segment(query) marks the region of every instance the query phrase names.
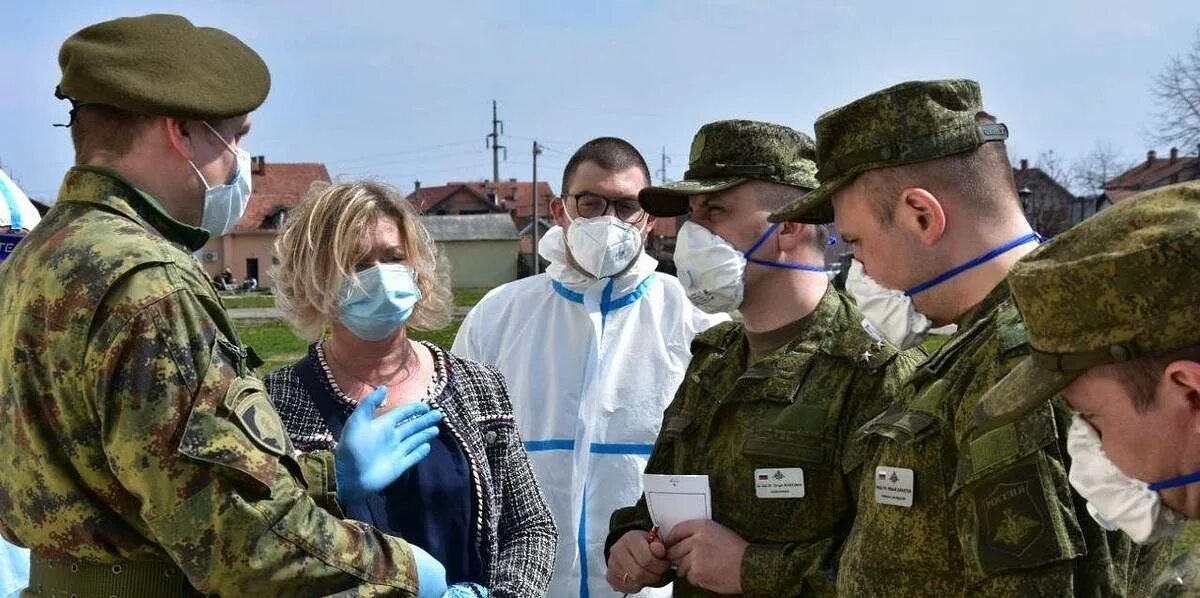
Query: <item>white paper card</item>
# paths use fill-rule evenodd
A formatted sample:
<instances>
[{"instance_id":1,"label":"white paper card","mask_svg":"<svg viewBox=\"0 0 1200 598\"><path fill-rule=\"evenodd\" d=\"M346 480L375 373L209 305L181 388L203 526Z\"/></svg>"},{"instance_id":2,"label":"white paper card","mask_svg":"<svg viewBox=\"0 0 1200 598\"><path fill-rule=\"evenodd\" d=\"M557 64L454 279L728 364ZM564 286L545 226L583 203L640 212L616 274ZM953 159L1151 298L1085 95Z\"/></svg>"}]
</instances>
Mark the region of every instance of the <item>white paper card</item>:
<instances>
[{"instance_id":1,"label":"white paper card","mask_svg":"<svg viewBox=\"0 0 1200 598\"><path fill-rule=\"evenodd\" d=\"M754 473L756 492L756 496L761 499L788 498L803 498L805 494L805 485L803 468L766 468L764 469L756 469Z\"/></svg>"},{"instance_id":2,"label":"white paper card","mask_svg":"<svg viewBox=\"0 0 1200 598\"><path fill-rule=\"evenodd\" d=\"M707 475L677 475L643 474L644 493L652 520L659 529L659 536L664 539L668 538L673 527L682 522L697 519L708 520L712 519L709 479Z\"/></svg>"},{"instance_id":3,"label":"white paper card","mask_svg":"<svg viewBox=\"0 0 1200 598\"><path fill-rule=\"evenodd\" d=\"M877 466L875 472L875 499L877 503L905 507L911 507L913 503L914 491L914 473L911 469L882 466Z\"/></svg>"}]
</instances>

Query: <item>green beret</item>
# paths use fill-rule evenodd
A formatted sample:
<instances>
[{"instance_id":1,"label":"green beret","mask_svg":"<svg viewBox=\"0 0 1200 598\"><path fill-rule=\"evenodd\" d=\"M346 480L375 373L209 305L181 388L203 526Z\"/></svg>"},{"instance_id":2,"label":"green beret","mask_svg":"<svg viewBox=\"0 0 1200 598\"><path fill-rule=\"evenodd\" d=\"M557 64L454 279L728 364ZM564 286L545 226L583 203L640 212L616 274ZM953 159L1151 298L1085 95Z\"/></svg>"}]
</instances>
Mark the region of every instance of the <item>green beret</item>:
<instances>
[{"instance_id":1,"label":"green beret","mask_svg":"<svg viewBox=\"0 0 1200 598\"><path fill-rule=\"evenodd\" d=\"M1007 276L1012 295L1027 328L1031 355L982 397L976 412L976 422L985 430L1011 422L1057 394L1090 367L1160 355L1200 345L1200 182L1190 182L1150 190L1125 200L1055 237L1018 262Z\"/></svg>"},{"instance_id":2,"label":"green beret","mask_svg":"<svg viewBox=\"0 0 1200 598\"><path fill-rule=\"evenodd\" d=\"M639 194L640 203L649 214L661 217L677 216L688 213L688 196L715 193L749 180L759 180L788 185L807 190L817 187L814 142L809 136L782 125L748 120L726 120L705 124L694 137L689 158L689 168L681 181L645 188Z\"/></svg>"},{"instance_id":3,"label":"green beret","mask_svg":"<svg viewBox=\"0 0 1200 598\"><path fill-rule=\"evenodd\" d=\"M972 150L986 142L1005 140L1009 133L1004 124L977 122L977 115L983 111L980 87L973 80L950 80L905 82L871 94L820 116L815 125L819 187L802 199L772 214L771 221L789 220L816 223L828 223L833 221L832 195L864 171L937 159Z\"/></svg>"},{"instance_id":4,"label":"green beret","mask_svg":"<svg viewBox=\"0 0 1200 598\"><path fill-rule=\"evenodd\" d=\"M59 56L62 78L55 93L79 105L104 104L134 112L192 120L216 120L248 114L262 104L269 90L270 78L267 67L259 55L231 34L215 28L197 27L180 15L153 14L140 17L120 18L86 27L63 42Z\"/></svg>"}]
</instances>

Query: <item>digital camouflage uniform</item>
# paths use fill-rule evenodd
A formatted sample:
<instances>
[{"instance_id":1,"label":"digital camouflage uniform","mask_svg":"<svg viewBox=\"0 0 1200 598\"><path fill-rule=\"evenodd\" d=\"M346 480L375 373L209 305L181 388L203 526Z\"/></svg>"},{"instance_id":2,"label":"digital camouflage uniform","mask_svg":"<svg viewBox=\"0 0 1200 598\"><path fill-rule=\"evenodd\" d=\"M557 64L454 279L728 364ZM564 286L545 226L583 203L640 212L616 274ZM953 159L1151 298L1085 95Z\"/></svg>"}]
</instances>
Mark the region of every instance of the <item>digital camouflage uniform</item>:
<instances>
[{"instance_id":1,"label":"digital camouflage uniform","mask_svg":"<svg viewBox=\"0 0 1200 598\"><path fill-rule=\"evenodd\" d=\"M1200 212L1200 183L1192 182L1155 189L1130 198L1056 237L1015 264L1009 277L1013 298L1028 327L1030 354L1013 368L1011 373L982 397L975 414L978 434L984 439L1037 411L1046 409L1056 394L1090 368L1142 357L1160 356L1200 346ZM1181 556L1155 580L1154 595L1200 594L1200 558L1195 550Z\"/></svg>"},{"instance_id":2,"label":"digital camouflage uniform","mask_svg":"<svg viewBox=\"0 0 1200 598\"><path fill-rule=\"evenodd\" d=\"M0 477L0 530L6 538L33 550L30 596L165 596L200 593L231 596L354 595L414 595L417 585L411 550L405 542L338 516L333 456L328 452L302 457L295 452L220 301L192 253L203 245L209 233L172 220L156 200L108 170L80 165L67 173L54 208L0 268ZM60 58L65 76L58 92L75 103L128 101L133 109L188 118L246 115L265 99L268 77L260 58L226 32L196 28L180 16L152 15L106 22L82 30L65 43ZM189 76L213 85L198 97L187 93Z\"/></svg>"},{"instance_id":3,"label":"digital camouflage uniform","mask_svg":"<svg viewBox=\"0 0 1200 598\"><path fill-rule=\"evenodd\" d=\"M853 431L887 406L900 383L924 354L917 351L899 354L890 344L872 339L860 326L862 318L851 301L830 288L804 324L803 331L786 346L748 366L748 348L741 323L730 322L713 327L692 341L693 360L674 401L664 413L663 427L645 471L654 474L708 474L711 486L713 519L750 542L741 567L741 585L746 596L832 595L838 552L853 519L856 481L862 461L852 441ZM758 469L803 468L804 498L757 498L755 474ZM609 545L631 529L649 530L652 524L643 498L637 505L614 512ZM675 582L675 596L714 596L681 580Z\"/></svg>"},{"instance_id":4,"label":"digital camouflage uniform","mask_svg":"<svg viewBox=\"0 0 1200 598\"><path fill-rule=\"evenodd\" d=\"M1049 403L984 435L973 436L975 406L982 395L1030 353L1026 331L1003 281L981 303L958 321L958 331L909 378L891 407L862 428L857 440L870 448L859 490L856 519L844 548L837 580L838 593L849 596L1103 596L1144 594L1169 547L1136 548L1123 534L1105 532L1086 512L1083 500L1068 486L1065 442L1070 413ZM982 108L978 85L967 80L904 83L868 96L824 115L816 123L820 189L772 216L772 220L830 221L832 193L863 171L934 159L966 151L1007 136L1005 125L975 121ZM875 488L894 485L899 470L913 471L912 506L878 503Z\"/></svg>"},{"instance_id":5,"label":"digital camouflage uniform","mask_svg":"<svg viewBox=\"0 0 1200 598\"><path fill-rule=\"evenodd\" d=\"M734 322L718 325L697 336L692 345L692 361L672 404L665 410L662 428L645 471L652 474L708 474L714 520L750 542L741 565L741 586L746 596L832 595L838 552L852 521L858 468L862 461L850 440L852 432L888 405L897 387L924 354L918 350L900 354L888 343L871 338L861 325L862 317L851 300L829 288L811 313L798 322L795 336L782 347L752 363L743 324ZM768 123L741 120L710 123L701 128L693 142L690 165L684 180L643 190L638 197L649 212L661 217L687 212L688 196L723 191L752 178L811 190L815 185L811 138L789 128ZM756 483L763 470L800 468L803 472L804 497L759 498ZM608 547L630 530L648 530L653 526L644 498L634 506L618 510L612 515ZM674 581L675 596L709 596L716 595L681 580Z\"/></svg>"},{"instance_id":6,"label":"digital camouflage uniform","mask_svg":"<svg viewBox=\"0 0 1200 598\"><path fill-rule=\"evenodd\" d=\"M416 588L408 545L360 523L338 519L332 453L316 453L300 462L261 384L249 370L246 351L200 266L189 251L202 246L207 234L171 220L146 196L106 171L78 166L68 173L53 210L0 269L0 362L0 456L0 521L7 537L51 560L102 563L173 561L199 591L229 595L329 593L367 583L362 594L402 593Z\"/></svg>"}]
</instances>

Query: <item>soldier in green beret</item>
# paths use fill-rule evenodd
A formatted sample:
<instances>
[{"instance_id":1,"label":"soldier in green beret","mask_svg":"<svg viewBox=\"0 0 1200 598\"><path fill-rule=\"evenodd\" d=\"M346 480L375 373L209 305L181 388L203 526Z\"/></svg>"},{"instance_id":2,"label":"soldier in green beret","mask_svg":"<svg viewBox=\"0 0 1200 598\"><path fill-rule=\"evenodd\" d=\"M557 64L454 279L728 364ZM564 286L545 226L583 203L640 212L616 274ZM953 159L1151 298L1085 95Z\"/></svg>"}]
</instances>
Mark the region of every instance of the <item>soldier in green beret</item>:
<instances>
[{"instance_id":1,"label":"soldier in green beret","mask_svg":"<svg viewBox=\"0 0 1200 598\"><path fill-rule=\"evenodd\" d=\"M1096 524L1068 484L1066 445L1070 414L1046 404L986 436L973 437L974 412L980 397L1030 353L1028 339L1005 280L1011 266L1033 249L1039 240L1022 213L1005 147L1008 129L983 110L979 86L970 80L912 81L884 89L822 115L815 124L819 188L771 217L779 221L833 222L855 255L846 285L866 317L865 325L903 348L917 344L930 334L950 335L907 381L892 406L860 429L858 441L872 446L858 493L856 517L840 558L837 593L854 596L1047 596L1140 594L1166 546L1143 550Z\"/></svg>"},{"instance_id":2,"label":"soldier in green beret","mask_svg":"<svg viewBox=\"0 0 1200 598\"><path fill-rule=\"evenodd\" d=\"M741 594L753 596L833 595L837 556L853 517L860 458L851 433L889 404L897 387L924 355L919 349L901 353L885 340L871 337L860 325L862 317L851 300L831 288L825 266L826 226L795 223L770 224L766 217L816 187L813 142L807 135L777 124L732 119L704 125L693 140L689 168L682 181L642 190L638 198L647 212L661 218L689 215L679 233L675 256L680 281L698 306L711 312L740 310L744 320L717 325L696 337L687 374L666 414L645 472L652 474L705 474L710 480L713 520L682 522L659 542L646 538L653 525L645 499L612 514L607 577L613 588L626 593L674 581L674 596Z\"/></svg>"},{"instance_id":3,"label":"soldier in green beret","mask_svg":"<svg viewBox=\"0 0 1200 598\"><path fill-rule=\"evenodd\" d=\"M227 233L240 218L250 194L249 155L241 145L250 127L248 114L264 102L269 86L268 68L254 51L224 30L197 27L178 15L152 15L101 22L73 34L61 47L59 97L70 99L76 166L67 173L53 210L0 268L0 434L0 533L33 551L29 596L323 595L346 591L361 595L418 595L441 596L438 565L418 548L341 517L339 504L390 483L436 427L437 412L396 410L373 418L379 400L364 400L336 453L301 455L294 450L263 387L251 371L256 358L247 351L193 254L210 236Z\"/></svg>"},{"instance_id":4,"label":"soldier in green beret","mask_svg":"<svg viewBox=\"0 0 1200 598\"><path fill-rule=\"evenodd\" d=\"M1060 392L1074 413L1066 444L1071 460L1068 478L1097 520L1143 544L1180 533L1185 519L1200 519L1200 404L1200 183L1192 182L1155 189L1127 199L1053 239L1015 265L1009 277L1012 296L1028 330L1030 354L982 398L977 410L978 436L984 439L1046 404ZM1195 566L1171 572L1170 578L1182 575L1189 590L1200 589Z\"/></svg>"}]
</instances>

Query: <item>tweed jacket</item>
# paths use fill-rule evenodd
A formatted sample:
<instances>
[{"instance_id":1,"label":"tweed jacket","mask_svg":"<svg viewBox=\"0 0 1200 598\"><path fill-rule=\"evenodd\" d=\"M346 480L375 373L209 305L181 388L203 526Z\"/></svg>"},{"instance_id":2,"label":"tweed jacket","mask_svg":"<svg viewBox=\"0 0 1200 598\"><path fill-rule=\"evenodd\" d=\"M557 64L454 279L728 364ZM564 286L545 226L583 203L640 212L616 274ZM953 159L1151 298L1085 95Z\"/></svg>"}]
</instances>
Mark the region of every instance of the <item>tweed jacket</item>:
<instances>
[{"instance_id":1,"label":"tweed jacket","mask_svg":"<svg viewBox=\"0 0 1200 598\"><path fill-rule=\"evenodd\" d=\"M423 343L445 367L447 390L431 400L431 406L444 412L446 422L467 458L470 467L477 514L476 530L491 595L500 598L545 596L553 569L557 545L556 527L540 487L534 477L523 444L516 427L505 381L495 368L460 358L429 343ZM273 371L264 379L266 387L297 450L303 452L333 450L337 444L297 371L304 361ZM326 369L315 342L309 349L309 362ZM317 378L331 393L337 394L325 372L318 372Z\"/></svg>"}]
</instances>

